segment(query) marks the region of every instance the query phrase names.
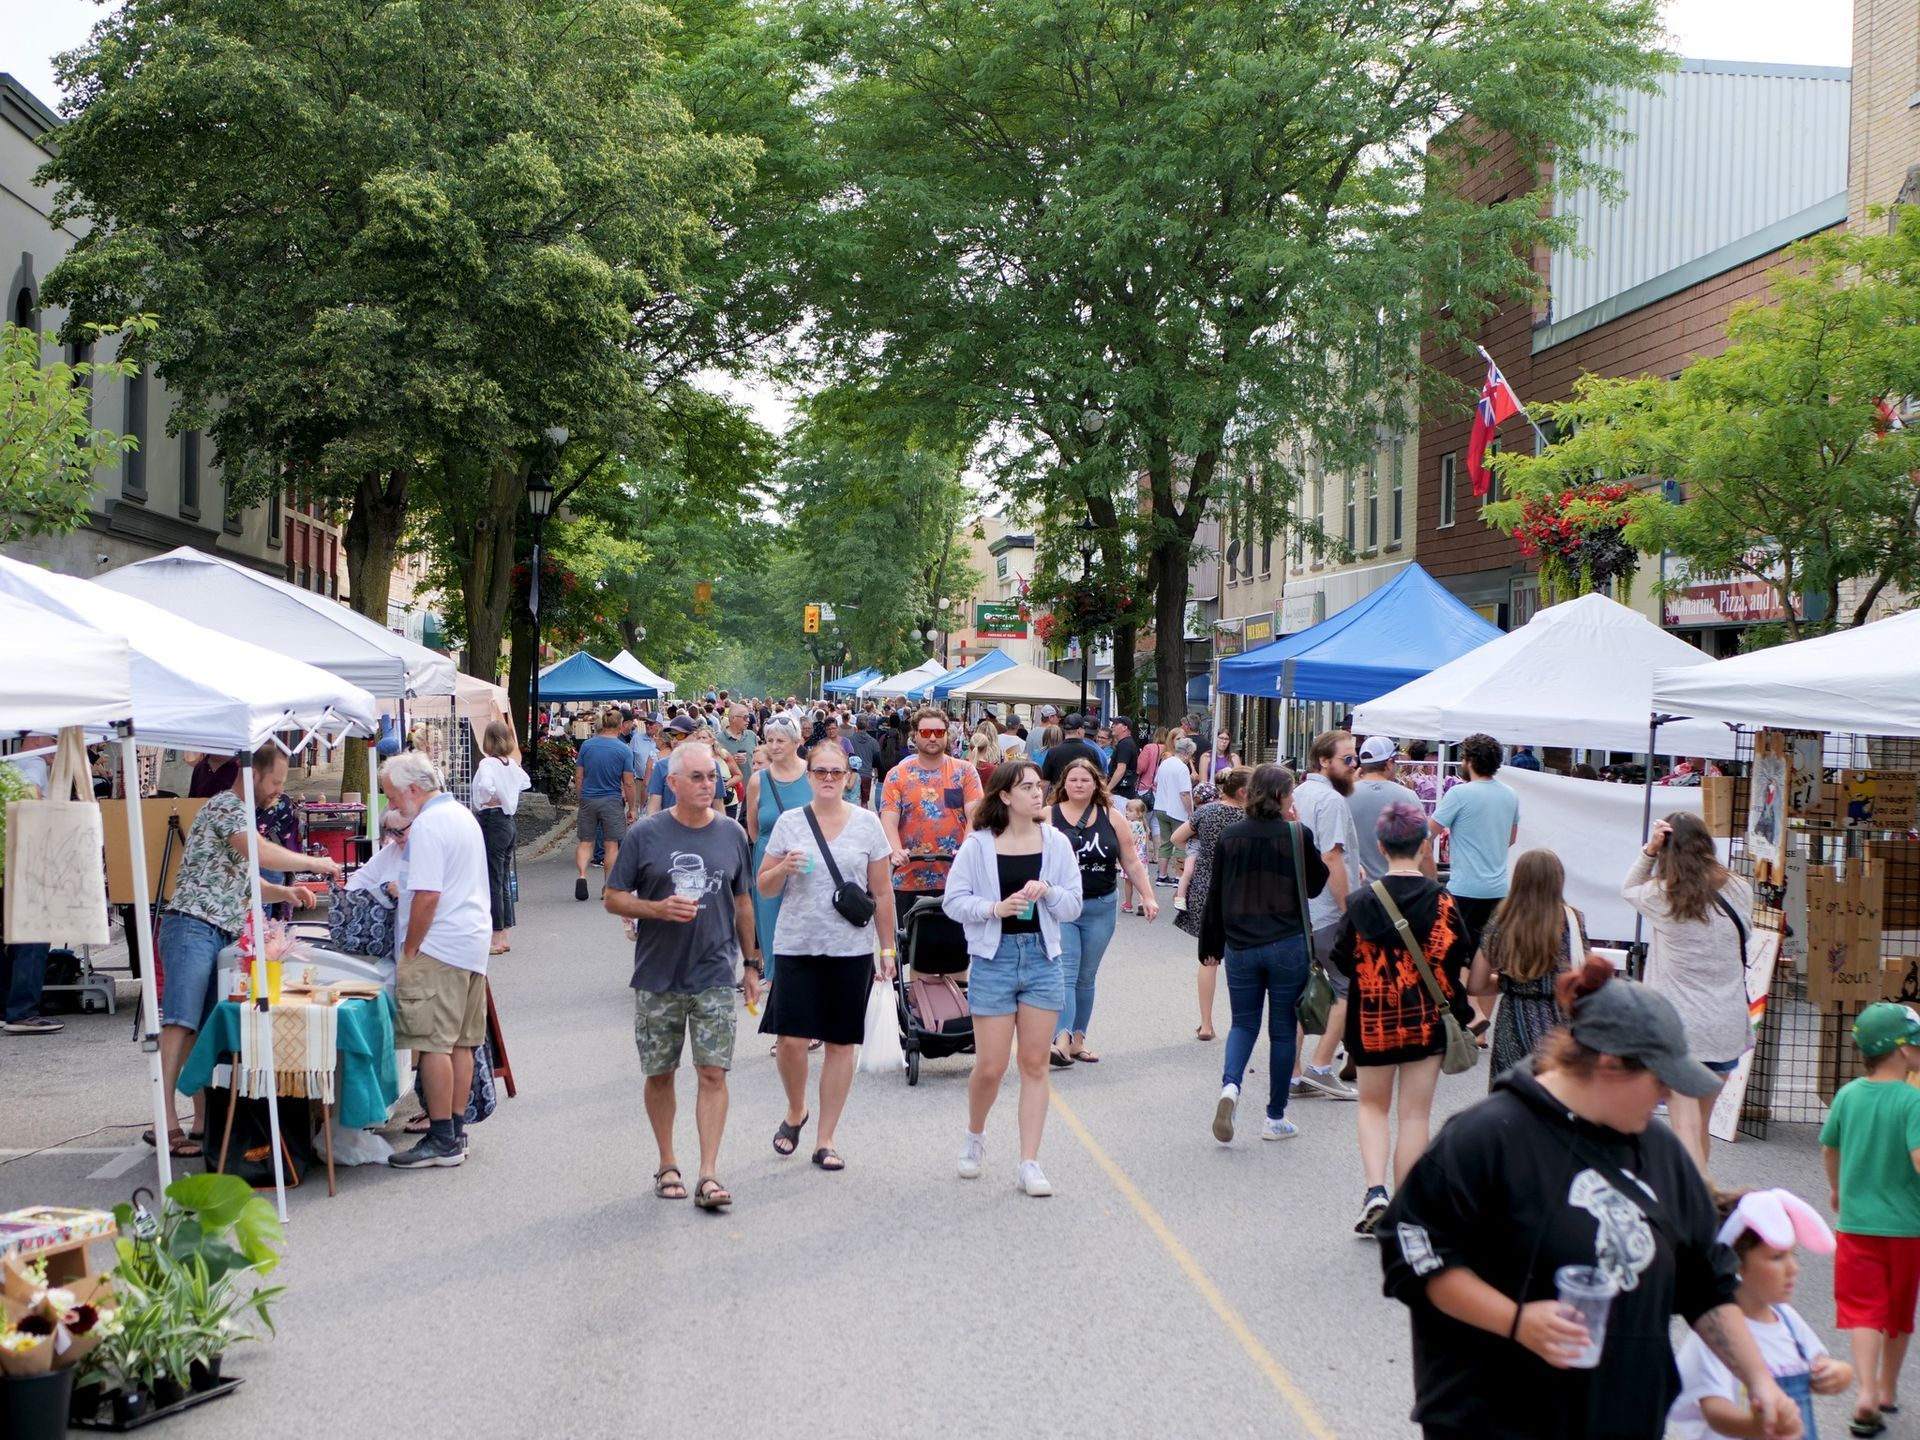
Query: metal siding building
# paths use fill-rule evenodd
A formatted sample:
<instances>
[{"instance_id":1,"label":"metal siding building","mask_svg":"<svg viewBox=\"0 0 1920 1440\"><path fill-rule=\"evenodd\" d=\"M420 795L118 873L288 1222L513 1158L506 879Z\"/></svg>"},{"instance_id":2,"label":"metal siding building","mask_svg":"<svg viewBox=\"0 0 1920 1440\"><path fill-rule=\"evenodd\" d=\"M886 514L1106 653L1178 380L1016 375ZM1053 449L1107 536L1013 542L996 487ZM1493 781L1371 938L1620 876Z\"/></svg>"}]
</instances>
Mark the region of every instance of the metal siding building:
<instances>
[{"instance_id":1,"label":"metal siding building","mask_svg":"<svg viewBox=\"0 0 1920 1440\"><path fill-rule=\"evenodd\" d=\"M1556 250L1551 257L1548 323L1534 331L1535 353L1846 218L1851 75L1848 69L1688 59L1653 92L1617 91L1622 128L1635 138L1589 151L1587 157L1618 173L1625 198L1613 205L1590 185L1560 197L1555 213L1578 218L1578 250Z\"/></svg>"}]
</instances>

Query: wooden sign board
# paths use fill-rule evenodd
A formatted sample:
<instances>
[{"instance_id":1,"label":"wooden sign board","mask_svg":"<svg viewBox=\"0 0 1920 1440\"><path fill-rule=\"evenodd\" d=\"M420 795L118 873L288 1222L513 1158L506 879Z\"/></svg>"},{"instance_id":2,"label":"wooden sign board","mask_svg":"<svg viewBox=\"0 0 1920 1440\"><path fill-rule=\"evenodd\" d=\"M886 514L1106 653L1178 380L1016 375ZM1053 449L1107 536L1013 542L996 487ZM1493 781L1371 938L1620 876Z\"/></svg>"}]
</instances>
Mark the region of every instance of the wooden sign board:
<instances>
[{"instance_id":1,"label":"wooden sign board","mask_svg":"<svg viewBox=\"0 0 1920 1440\"><path fill-rule=\"evenodd\" d=\"M1869 842L1868 853L1883 872L1885 925L1888 930L1920 930L1920 840L1902 839L1885 839Z\"/></svg>"},{"instance_id":2,"label":"wooden sign board","mask_svg":"<svg viewBox=\"0 0 1920 1440\"><path fill-rule=\"evenodd\" d=\"M177 819L179 827L169 864L164 893L151 893L144 898L153 903L169 900L183 860L184 838L206 801L202 799L166 798L141 800L149 891L153 891L160 881L160 862L165 848L170 820ZM109 904L131 904L136 902L132 878L131 849L126 800L108 800L99 802L103 820Z\"/></svg>"},{"instance_id":3,"label":"wooden sign board","mask_svg":"<svg viewBox=\"0 0 1920 1440\"><path fill-rule=\"evenodd\" d=\"M1852 862L1842 877L1830 866L1809 866L1807 881L1808 909L1808 999L1818 1006L1855 1006L1879 997L1885 983L1879 951L1884 925L1882 868L1868 863Z\"/></svg>"},{"instance_id":4,"label":"wooden sign board","mask_svg":"<svg viewBox=\"0 0 1920 1440\"><path fill-rule=\"evenodd\" d=\"M1790 774L1788 812L1791 817L1809 818L1820 814L1830 793L1821 764L1824 736L1818 732L1792 732L1788 735Z\"/></svg>"},{"instance_id":5,"label":"wooden sign board","mask_svg":"<svg viewBox=\"0 0 1920 1440\"><path fill-rule=\"evenodd\" d=\"M1913 772L1892 770L1846 770L1841 772L1835 822L1847 828L1904 831L1912 828L1915 822L1917 777Z\"/></svg>"},{"instance_id":6,"label":"wooden sign board","mask_svg":"<svg viewBox=\"0 0 1920 1440\"><path fill-rule=\"evenodd\" d=\"M1746 984L1750 1020L1756 1040L1763 1021L1779 951L1780 933L1768 930L1755 930L1749 950ZM1729 1142L1738 1140L1738 1122L1745 1104L1755 1051L1750 1047L1740 1056L1735 1070L1724 1086L1712 1109L1708 1129L1714 1138Z\"/></svg>"},{"instance_id":7,"label":"wooden sign board","mask_svg":"<svg viewBox=\"0 0 1920 1440\"><path fill-rule=\"evenodd\" d=\"M1787 733L1775 730L1762 730L1757 734L1749 787L1749 804L1745 824L1747 848L1754 861L1756 885L1784 885L1785 834L1791 770Z\"/></svg>"},{"instance_id":8,"label":"wooden sign board","mask_svg":"<svg viewBox=\"0 0 1920 1440\"><path fill-rule=\"evenodd\" d=\"M1882 999L1910 1004L1920 1004L1920 956L1896 956L1887 960L1883 974Z\"/></svg>"},{"instance_id":9,"label":"wooden sign board","mask_svg":"<svg viewBox=\"0 0 1920 1440\"><path fill-rule=\"evenodd\" d=\"M1734 833L1734 778L1727 776L1709 776L1702 777L1701 786L1702 817L1710 833L1717 838L1730 839Z\"/></svg>"}]
</instances>

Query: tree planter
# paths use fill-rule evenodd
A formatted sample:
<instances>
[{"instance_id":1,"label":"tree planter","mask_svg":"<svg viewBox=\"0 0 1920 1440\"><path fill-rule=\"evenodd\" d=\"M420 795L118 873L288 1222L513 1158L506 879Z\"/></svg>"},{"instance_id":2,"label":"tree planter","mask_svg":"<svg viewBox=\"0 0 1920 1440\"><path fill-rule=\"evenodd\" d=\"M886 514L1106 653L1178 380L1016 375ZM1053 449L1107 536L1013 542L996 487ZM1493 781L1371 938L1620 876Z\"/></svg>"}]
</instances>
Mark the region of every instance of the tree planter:
<instances>
[{"instance_id":1,"label":"tree planter","mask_svg":"<svg viewBox=\"0 0 1920 1440\"><path fill-rule=\"evenodd\" d=\"M63 1368L38 1375L0 1377L0 1434L11 1440L57 1440L64 1434L74 1371L70 1368Z\"/></svg>"},{"instance_id":2,"label":"tree planter","mask_svg":"<svg viewBox=\"0 0 1920 1440\"><path fill-rule=\"evenodd\" d=\"M243 1382L239 1377L213 1381L208 1388L182 1392L177 1400L162 1405L157 1398L140 1392L120 1390L104 1391L99 1386L87 1386L74 1393L71 1413L65 1417L67 1424L78 1430L125 1432L143 1427L229 1394ZM47 1433L58 1436L61 1432L57 1429Z\"/></svg>"}]
</instances>

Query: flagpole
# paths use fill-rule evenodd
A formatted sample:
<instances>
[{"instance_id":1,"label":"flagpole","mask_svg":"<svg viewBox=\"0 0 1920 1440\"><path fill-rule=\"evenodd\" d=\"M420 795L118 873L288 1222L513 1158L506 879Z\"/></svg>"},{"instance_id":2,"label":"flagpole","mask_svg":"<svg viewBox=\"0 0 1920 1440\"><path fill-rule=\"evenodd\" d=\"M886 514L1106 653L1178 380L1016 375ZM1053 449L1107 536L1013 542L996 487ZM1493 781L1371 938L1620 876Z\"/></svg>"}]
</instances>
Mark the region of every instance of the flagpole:
<instances>
[{"instance_id":1,"label":"flagpole","mask_svg":"<svg viewBox=\"0 0 1920 1440\"><path fill-rule=\"evenodd\" d=\"M1542 430L1534 420L1509 383L1506 388L1513 396L1517 413L1527 419L1538 439L1543 451L1550 443ZM1497 370L1497 363L1483 345L1476 344L1476 351L1487 364Z\"/></svg>"}]
</instances>

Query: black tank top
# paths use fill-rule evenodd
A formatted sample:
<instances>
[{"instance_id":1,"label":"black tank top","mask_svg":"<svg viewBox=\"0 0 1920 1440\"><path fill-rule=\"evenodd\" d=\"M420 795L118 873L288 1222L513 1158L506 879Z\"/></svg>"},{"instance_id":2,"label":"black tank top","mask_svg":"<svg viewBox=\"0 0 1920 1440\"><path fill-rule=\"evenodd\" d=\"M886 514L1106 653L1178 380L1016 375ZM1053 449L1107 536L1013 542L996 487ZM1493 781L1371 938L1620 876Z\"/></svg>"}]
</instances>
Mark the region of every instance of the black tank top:
<instances>
[{"instance_id":1,"label":"black tank top","mask_svg":"<svg viewBox=\"0 0 1920 1440\"><path fill-rule=\"evenodd\" d=\"M1053 823L1072 843L1082 874L1083 896L1088 899L1104 897L1116 891L1119 859L1119 844L1108 809L1090 806L1091 813L1081 825L1074 825L1066 819L1063 805L1055 805L1052 810Z\"/></svg>"}]
</instances>

